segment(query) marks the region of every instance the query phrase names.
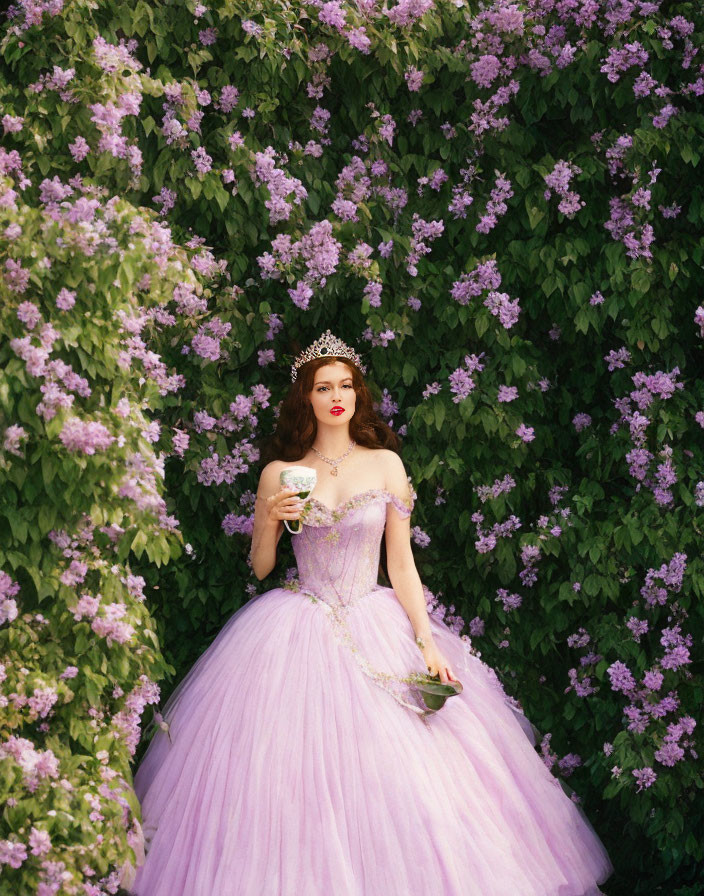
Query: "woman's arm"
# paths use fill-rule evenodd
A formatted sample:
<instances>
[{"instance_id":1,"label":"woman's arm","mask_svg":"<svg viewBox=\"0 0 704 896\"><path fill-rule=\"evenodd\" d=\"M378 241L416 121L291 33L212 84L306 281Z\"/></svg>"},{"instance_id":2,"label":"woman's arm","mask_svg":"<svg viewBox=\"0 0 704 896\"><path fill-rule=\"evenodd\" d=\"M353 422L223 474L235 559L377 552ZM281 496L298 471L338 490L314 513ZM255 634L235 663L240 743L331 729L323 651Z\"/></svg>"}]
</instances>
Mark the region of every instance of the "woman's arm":
<instances>
[{"instance_id":1,"label":"woman's arm","mask_svg":"<svg viewBox=\"0 0 704 896\"><path fill-rule=\"evenodd\" d=\"M415 566L410 543L410 516L401 515L391 501L387 505L386 539L387 559L389 576L394 592L407 614L417 638L421 638L423 643L418 645L426 663L429 674L440 679L444 683L456 680L452 667L437 645L432 635L422 584ZM412 487L399 456L390 451L388 458L386 481L386 489L396 496L407 509L412 509Z\"/></svg>"},{"instance_id":2,"label":"woman's arm","mask_svg":"<svg viewBox=\"0 0 704 896\"><path fill-rule=\"evenodd\" d=\"M387 505L387 513L385 537L388 573L392 587L409 618L416 636L420 636L427 645L431 642L432 637L422 584L415 565L410 542L410 516L402 517L391 501ZM385 471L386 489L400 499L403 504L410 509L411 501L411 489L402 459L394 452L388 452Z\"/></svg>"},{"instance_id":3,"label":"woman's arm","mask_svg":"<svg viewBox=\"0 0 704 896\"><path fill-rule=\"evenodd\" d=\"M252 537L252 544L249 555L253 571L258 580L264 579L273 569L276 563L276 554L278 542L284 530L283 520L270 519L266 498L279 491L278 468L277 462L270 462L262 471L256 495L254 523Z\"/></svg>"}]
</instances>

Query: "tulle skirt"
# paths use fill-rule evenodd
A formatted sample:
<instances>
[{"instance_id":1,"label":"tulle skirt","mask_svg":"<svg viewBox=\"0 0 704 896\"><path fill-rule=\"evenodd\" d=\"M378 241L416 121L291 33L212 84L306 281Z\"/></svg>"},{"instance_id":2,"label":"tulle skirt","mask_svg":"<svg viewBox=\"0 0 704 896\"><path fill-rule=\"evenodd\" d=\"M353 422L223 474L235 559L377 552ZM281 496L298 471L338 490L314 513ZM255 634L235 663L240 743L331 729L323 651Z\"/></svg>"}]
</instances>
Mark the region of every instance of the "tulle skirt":
<instances>
[{"instance_id":1,"label":"tulle skirt","mask_svg":"<svg viewBox=\"0 0 704 896\"><path fill-rule=\"evenodd\" d=\"M351 641L339 637L326 604L282 587L261 594L235 612L169 698L162 712L171 731L157 730L134 777L135 790L141 803L146 855L128 891L136 896L483 896L594 896L613 870L608 854L581 808L570 799L536 752L534 727L506 698L494 673L444 624L431 616L431 631L464 689L427 718L410 711L360 669L360 654L378 669L401 675L426 670L408 618L392 589L378 586L349 606L345 622Z\"/></svg>"}]
</instances>

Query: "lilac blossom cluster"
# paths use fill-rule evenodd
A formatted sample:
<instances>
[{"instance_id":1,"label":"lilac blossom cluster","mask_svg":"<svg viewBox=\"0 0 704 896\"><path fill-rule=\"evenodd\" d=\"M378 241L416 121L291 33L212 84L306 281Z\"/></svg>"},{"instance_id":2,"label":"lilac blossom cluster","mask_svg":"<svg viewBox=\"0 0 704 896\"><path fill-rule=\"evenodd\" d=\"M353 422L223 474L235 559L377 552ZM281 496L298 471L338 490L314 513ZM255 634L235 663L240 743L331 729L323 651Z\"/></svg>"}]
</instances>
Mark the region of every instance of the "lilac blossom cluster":
<instances>
[{"instance_id":1,"label":"lilac blossom cluster","mask_svg":"<svg viewBox=\"0 0 704 896\"><path fill-rule=\"evenodd\" d=\"M553 750L551 744L552 736L552 732L546 732L541 738L539 746L541 757L545 766L550 770L554 770L555 766L560 769L563 778L570 776L574 770L582 764L582 760L578 753L568 753L563 758L558 758L558 754ZM570 798L575 798L574 801L578 803L579 799L573 792ZM555 785L561 786L559 781L555 777Z\"/></svg>"},{"instance_id":2,"label":"lilac blossom cluster","mask_svg":"<svg viewBox=\"0 0 704 896\"><path fill-rule=\"evenodd\" d=\"M632 181L632 191L628 194L610 197L610 219L603 224L605 228L611 235L612 239L619 241L625 246L627 257L634 259L641 258L652 259L651 245L655 240L654 228L647 218L647 213L650 209L651 192L649 188L656 182L661 169L654 167L648 172L650 178L646 186L639 186L636 176Z\"/></svg>"},{"instance_id":3,"label":"lilac blossom cluster","mask_svg":"<svg viewBox=\"0 0 704 896\"><path fill-rule=\"evenodd\" d=\"M546 201L550 200L553 191L561 197L557 209L568 218L573 218L578 211L587 204L579 198L579 194L569 188L571 179L583 171L580 167L571 162L563 160L558 160L550 173L544 176L547 188L544 192L544 197Z\"/></svg>"},{"instance_id":4,"label":"lilac blossom cluster","mask_svg":"<svg viewBox=\"0 0 704 896\"><path fill-rule=\"evenodd\" d=\"M7 622L11 622L17 618L18 612L17 604L14 598L19 593L19 584L15 581L5 572L0 569L0 624Z\"/></svg>"},{"instance_id":5,"label":"lilac blossom cluster","mask_svg":"<svg viewBox=\"0 0 704 896\"><path fill-rule=\"evenodd\" d=\"M501 283L501 277L495 260L491 259L484 263L479 263L475 269L468 273L462 274L458 280L453 283L450 291L452 298L460 304L465 305L469 303L470 298L481 295L485 290L490 290L483 303L494 316L498 318L504 328L509 329L517 322L520 311L518 300L511 301L508 294L496 291Z\"/></svg>"},{"instance_id":6,"label":"lilac blossom cluster","mask_svg":"<svg viewBox=\"0 0 704 896\"><path fill-rule=\"evenodd\" d=\"M422 256L430 253L431 248L428 244L443 234L444 224L441 220L431 221L424 220L414 211L412 225L412 236L410 242L410 250L406 258L406 269L411 277L417 276L418 272L417 264Z\"/></svg>"},{"instance_id":7,"label":"lilac blossom cluster","mask_svg":"<svg viewBox=\"0 0 704 896\"><path fill-rule=\"evenodd\" d=\"M14 623L25 628L21 637L35 646L21 655L11 649L0 665L0 701L9 730L0 746L0 757L8 773L16 778L17 786L7 801L8 809L17 806L21 797L31 794L54 816L57 805L73 812L87 800L91 810L88 818L100 832L99 822L107 821L106 809L111 801L119 806L119 813L126 830L128 843L136 847L140 841L139 826L122 794L129 790L129 785L117 769L108 765L119 742L132 756L141 737L140 718L146 704L158 700L159 687L145 675L140 676L138 684L126 697L122 707L113 717L86 702L88 725L96 741L102 734L116 747L96 751L100 784L73 770L62 777L63 761L73 764L69 750L41 749L34 740L15 733L32 725L42 734L60 731L62 706L80 696L85 699L83 680L76 665L66 665L61 673L26 667L35 665L32 653L38 642L53 640L59 623L40 614L25 614ZM48 896L67 880L65 862L50 860L57 848L40 820L0 842L0 864L17 870L31 857L38 857L39 892ZM86 523L72 540L66 533L53 533L53 539L64 555L71 559L72 578L79 584L85 577L88 565L76 559L87 548L98 565L106 565L92 549L92 528ZM105 616L102 630L99 624L92 627L97 634L122 636L123 630L115 628L117 618L123 614L119 611ZM0 571L0 593L7 600L18 592L18 584ZM131 595L139 595L144 584L142 577L129 575L121 577ZM123 689L116 683L110 695L115 701L124 696ZM98 832L93 848L98 851L106 835ZM72 708L72 719L77 722L82 713ZM93 859L92 850L84 848L85 857ZM30 626L35 627L32 639L26 637ZM114 564L110 572L117 574L120 568ZM117 601L108 607L118 607Z\"/></svg>"},{"instance_id":8,"label":"lilac blossom cluster","mask_svg":"<svg viewBox=\"0 0 704 896\"><path fill-rule=\"evenodd\" d=\"M298 262L299 278L295 288L289 288L288 292L295 304L304 311L308 307L310 299L313 295L313 286L324 288L328 277L336 272L339 262L341 244L334 236L331 222L325 220L313 224L308 232L294 243L288 234L279 234L270 245L274 254L267 252L257 258L263 279L279 279L284 272L294 277L294 262ZM300 271L301 262L305 267L305 271Z\"/></svg>"},{"instance_id":9,"label":"lilac blossom cluster","mask_svg":"<svg viewBox=\"0 0 704 896\"><path fill-rule=\"evenodd\" d=\"M277 167L277 155L282 166L288 162L288 157L284 154L277 153L272 146L267 146L263 152L256 152L254 156L254 164L250 173L255 186L266 186L269 192L269 198L264 203L270 214L270 224L275 224L281 221L288 221L294 205L300 205L308 197L308 192L299 179L289 176L282 167Z\"/></svg>"},{"instance_id":10,"label":"lilac blossom cluster","mask_svg":"<svg viewBox=\"0 0 704 896\"><path fill-rule=\"evenodd\" d=\"M483 529L481 524L484 520L484 516L481 512L477 511L470 516L472 521L476 526L476 531L477 539L474 543L477 552L481 554L491 552L496 548L499 538L511 538L514 532L518 530L522 524L515 514L511 514L508 519L501 523L497 522L489 529Z\"/></svg>"},{"instance_id":11,"label":"lilac blossom cluster","mask_svg":"<svg viewBox=\"0 0 704 896\"><path fill-rule=\"evenodd\" d=\"M491 190L490 197L487 203L485 212L481 215L479 220L475 227L476 231L483 234L487 234L497 225L499 218L505 214L508 208L506 201L514 195L511 183L503 174L496 172L495 186Z\"/></svg>"},{"instance_id":12,"label":"lilac blossom cluster","mask_svg":"<svg viewBox=\"0 0 704 896\"><path fill-rule=\"evenodd\" d=\"M256 462L259 458L259 451L245 438L233 446L227 454L221 457L211 447L209 456L202 458L199 464L197 475L198 482L205 486L218 485L225 483L229 485L234 483L237 477L247 473L252 462Z\"/></svg>"},{"instance_id":13,"label":"lilac blossom cluster","mask_svg":"<svg viewBox=\"0 0 704 896\"><path fill-rule=\"evenodd\" d=\"M495 597L495 601L501 601L503 612L507 613L521 606L522 602L522 596L516 593L509 593L509 590L505 588L499 588L497 591L497 596Z\"/></svg>"},{"instance_id":14,"label":"lilac blossom cluster","mask_svg":"<svg viewBox=\"0 0 704 896\"><path fill-rule=\"evenodd\" d=\"M512 489L516 487L516 482L510 474L505 474L502 480L495 479L493 485L480 485L473 488L482 504L490 498L496 498L503 493L508 494Z\"/></svg>"},{"instance_id":15,"label":"lilac blossom cluster","mask_svg":"<svg viewBox=\"0 0 704 896\"><path fill-rule=\"evenodd\" d=\"M674 684L674 673L680 670L689 675L683 667L691 662L689 649L692 645L692 635L683 634L680 622L662 629L658 643L665 650L657 661L642 672L640 683L626 662L619 659L610 663L606 669L612 691L622 693L629 701L623 710L627 730L641 735L655 723L660 723L651 732L654 760L669 767L685 759L687 751L694 760L698 757L694 742L683 736L692 734L696 723L691 717L684 715L668 720L667 715L678 712L680 701L677 691L672 689L661 695L668 670ZM668 588L674 592L680 591L686 566L686 554L675 554L669 563L648 571L645 584L641 590L647 610L666 604ZM567 639L570 647L588 647L588 652L580 658L581 674L574 668L569 670L570 685L565 689L566 693L573 689L578 697L587 697L600 690L591 684L596 663L604 658L591 647L591 638L583 627ZM631 614L623 624L637 644L652 630L649 622ZM648 768L633 771L639 791L653 783L658 776ZM673 603L672 612L682 620L687 614L681 606ZM604 754L609 757L613 750L612 744L604 744ZM623 769L616 765L612 770L612 777L619 777ZM662 581L668 587L659 587L655 579Z\"/></svg>"},{"instance_id":16,"label":"lilac blossom cluster","mask_svg":"<svg viewBox=\"0 0 704 896\"><path fill-rule=\"evenodd\" d=\"M665 444L659 453L663 460L657 467L653 475L648 475L650 465L655 456L646 447L647 428L652 419L646 412L650 409L657 410L656 398L663 402L671 399L678 390L684 390L684 384L676 381L680 372L677 366L668 373L659 370L651 374L638 372L631 377L636 388L627 395L614 400L614 405L620 414L620 419L611 426L611 433L617 432L622 425L626 423L634 447L624 455L629 465L629 473L637 482L635 491L639 493L642 485L651 490L658 505L673 506L674 500L669 487L678 480L672 461L672 448Z\"/></svg>"},{"instance_id":17,"label":"lilac blossom cluster","mask_svg":"<svg viewBox=\"0 0 704 896\"><path fill-rule=\"evenodd\" d=\"M478 355L473 353L464 357L462 365L451 372L448 377L453 403L459 403L466 399L476 387L475 381L471 375L476 371L480 372L484 369L485 365L481 360L486 353L483 352Z\"/></svg>"},{"instance_id":18,"label":"lilac blossom cluster","mask_svg":"<svg viewBox=\"0 0 704 896\"><path fill-rule=\"evenodd\" d=\"M657 569L651 568L646 572L645 582L640 591L647 609L652 609L666 604L669 592L678 593L681 589L686 566L687 555L676 551L669 563L664 563ZM658 579L663 585L657 585Z\"/></svg>"},{"instance_id":19,"label":"lilac blossom cluster","mask_svg":"<svg viewBox=\"0 0 704 896\"><path fill-rule=\"evenodd\" d=\"M591 637L584 627L580 627L577 632L567 637L567 645L573 648L588 648L588 652L580 657L580 671L573 667L568 670L570 685L564 689L564 693L569 693L573 688L576 696L583 697L598 692L599 688L592 685L592 676L595 671L596 663L603 659L601 655L595 652L591 645Z\"/></svg>"}]
</instances>

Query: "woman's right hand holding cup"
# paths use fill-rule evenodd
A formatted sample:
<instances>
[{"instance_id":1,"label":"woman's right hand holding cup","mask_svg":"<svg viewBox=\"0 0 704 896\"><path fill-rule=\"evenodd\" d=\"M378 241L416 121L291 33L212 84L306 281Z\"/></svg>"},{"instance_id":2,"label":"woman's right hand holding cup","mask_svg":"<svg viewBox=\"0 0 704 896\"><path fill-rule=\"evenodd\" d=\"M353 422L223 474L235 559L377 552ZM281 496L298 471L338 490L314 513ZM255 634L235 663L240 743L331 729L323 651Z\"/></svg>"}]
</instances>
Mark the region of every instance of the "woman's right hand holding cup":
<instances>
[{"instance_id":1,"label":"woman's right hand holding cup","mask_svg":"<svg viewBox=\"0 0 704 896\"><path fill-rule=\"evenodd\" d=\"M304 505L304 501L298 497L298 490L291 488L284 488L275 494L270 496L266 499L268 507L268 518L273 521L294 520L299 519Z\"/></svg>"}]
</instances>

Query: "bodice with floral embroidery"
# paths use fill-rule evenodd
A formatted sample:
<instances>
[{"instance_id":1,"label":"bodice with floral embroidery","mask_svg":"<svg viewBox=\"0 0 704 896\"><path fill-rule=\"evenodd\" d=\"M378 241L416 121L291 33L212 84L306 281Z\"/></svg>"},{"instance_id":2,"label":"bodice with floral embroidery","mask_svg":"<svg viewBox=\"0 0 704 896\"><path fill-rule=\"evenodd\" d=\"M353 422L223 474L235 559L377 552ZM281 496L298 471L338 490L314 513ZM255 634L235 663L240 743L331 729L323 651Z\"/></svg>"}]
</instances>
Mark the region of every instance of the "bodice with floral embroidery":
<instances>
[{"instance_id":1,"label":"bodice with floral embroidery","mask_svg":"<svg viewBox=\"0 0 704 896\"><path fill-rule=\"evenodd\" d=\"M390 505L404 518L410 516L416 496L409 476L405 501L389 490L374 488L359 493L331 508L310 495L301 514L302 532L291 539L300 577L287 587L309 596L311 600L326 610L336 636L350 651L364 673L377 684L386 690L400 703L424 718L427 712L418 691L406 678L377 670L359 650L349 630L347 614L356 599L372 592L377 584L382 534L385 528L387 509Z\"/></svg>"},{"instance_id":2,"label":"bodice with floral embroidery","mask_svg":"<svg viewBox=\"0 0 704 896\"><path fill-rule=\"evenodd\" d=\"M331 508L311 496L307 499L301 518L302 532L291 539L298 568L300 589L321 597L326 601L347 605L356 598L371 591L377 583L382 534L385 528L387 505L392 504L403 518L409 516L416 496L409 478L406 503L393 493L385 489L374 488L359 493Z\"/></svg>"}]
</instances>

